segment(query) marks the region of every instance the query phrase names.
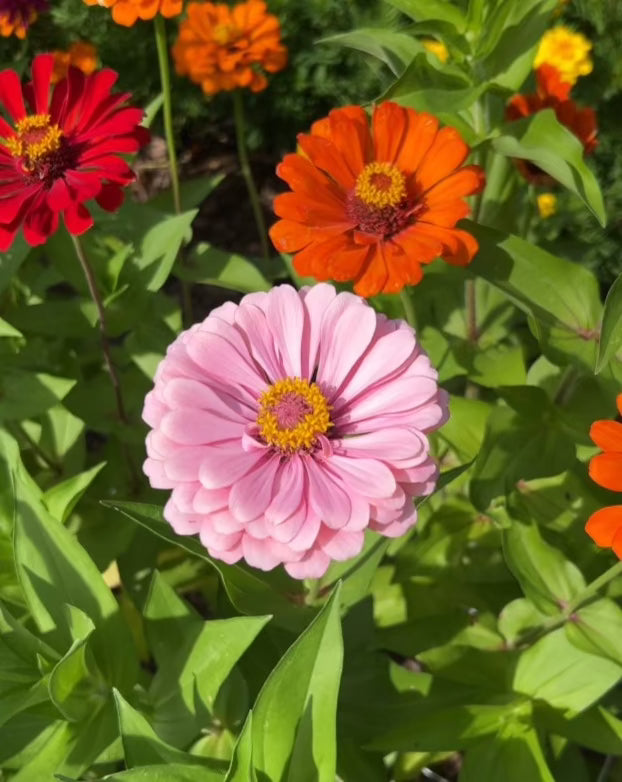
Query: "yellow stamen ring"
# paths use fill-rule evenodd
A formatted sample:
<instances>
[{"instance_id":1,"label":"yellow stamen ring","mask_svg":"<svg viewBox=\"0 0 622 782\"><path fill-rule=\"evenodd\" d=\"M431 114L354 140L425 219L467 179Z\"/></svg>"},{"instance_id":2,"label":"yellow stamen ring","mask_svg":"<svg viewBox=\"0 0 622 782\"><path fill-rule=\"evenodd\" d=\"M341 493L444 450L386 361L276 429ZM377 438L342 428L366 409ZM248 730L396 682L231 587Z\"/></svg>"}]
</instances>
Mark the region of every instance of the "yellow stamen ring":
<instances>
[{"instance_id":1,"label":"yellow stamen ring","mask_svg":"<svg viewBox=\"0 0 622 782\"><path fill-rule=\"evenodd\" d=\"M326 433L333 424L330 420L330 406L317 384L300 378L288 378L274 383L259 399L260 411L257 420L261 435L265 442L276 447L285 452L290 452L313 448L319 435Z\"/></svg>"},{"instance_id":2,"label":"yellow stamen ring","mask_svg":"<svg viewBox=\"0 0 622 782\"><path fill-rule=\"evenodd\" d=\"M373 162L366 165L356 180L355 189L355 195L368 206L379 209L396 206L406 199L407 195L406 182L404 175L396 166L387 162Z\"/></svg>"},{"instance_id":3,"label":"yellow stamen ring","mask_svg":"<svg viewBox=\"0 0 622 782\"><path fill-rule=\"evenodd\" d=\"M13 157L24 159L24 168L33 169L44 158L57 151L61 144L63 132L59 126L50 122L50 116L46 114L38 114L22 118L16 124L16 136L3 140L6 146Z\"/></svg>"}]
</instances>

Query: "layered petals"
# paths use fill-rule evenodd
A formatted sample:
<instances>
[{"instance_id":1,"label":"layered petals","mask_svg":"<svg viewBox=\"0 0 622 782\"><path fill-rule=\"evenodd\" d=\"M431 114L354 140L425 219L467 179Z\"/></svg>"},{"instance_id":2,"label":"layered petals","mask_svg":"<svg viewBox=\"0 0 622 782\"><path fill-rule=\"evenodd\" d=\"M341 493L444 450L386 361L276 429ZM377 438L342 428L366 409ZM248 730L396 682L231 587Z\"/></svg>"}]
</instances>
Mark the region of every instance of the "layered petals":
<instances>
[{"instance_id":1,"label":"layered petals","mask_svg":"<svg viewBox=\"0 0 622 782\"><path fill-rule=\"evenodd\" d=\"M298 135L299 153L287 155L276 171L292 190L276 197L273 209L280 219L269 232L277 250L294 254L294 266L300 274L321 280L354 281L354 291L363 297L399 292L406 285L417 285L423 274L421 266L440 256L451 264L467 265L478 249L476 239L455 228L457 222L469 214L469 206L463 199L484 189L484 173L478 166L463 166L470 150L453 127L440 128L435 117L386 101L375 107L370 123L362 107L353 106L332 110L328 117L314 123L309 134Z\"/></svg>"},{"instance_id":2,"label":"layered petals","mask_svg":"<svg viewBox=\"0 0 622 782\"><path fill-rule=\"evenodd\" d=\"M183 0L83 0L88 6L97 5L111 8L113 21L121 26L132 27L137 20L152 20L158 13L167 19L182 14Z\"/></svg>"},{"instance_id":3,"label":"layered petals","mask_svg":"<svg viewBox=\"0 0 622 782\"><path fill-rule=\"evenodd\" d=\"M146 396L143 417L150 427L144 470L154 488L173 489L164 516L179 535L198 535L211 556L230 563L243 559L253 567L268 570L280 564L295 578L321 577L331 562L347 559L361 552L367 527L389 536L401 535L417 521L413 498L432 491L438 470L430 455L426 433L440 426L447 417L447 399L436 383L436 373L407 323L389 321L356 296L322 284L299 292L287 285L244 297L239 305L227 304L178 337L157 370L154 389Z\"/></svg>"}]
</instances>

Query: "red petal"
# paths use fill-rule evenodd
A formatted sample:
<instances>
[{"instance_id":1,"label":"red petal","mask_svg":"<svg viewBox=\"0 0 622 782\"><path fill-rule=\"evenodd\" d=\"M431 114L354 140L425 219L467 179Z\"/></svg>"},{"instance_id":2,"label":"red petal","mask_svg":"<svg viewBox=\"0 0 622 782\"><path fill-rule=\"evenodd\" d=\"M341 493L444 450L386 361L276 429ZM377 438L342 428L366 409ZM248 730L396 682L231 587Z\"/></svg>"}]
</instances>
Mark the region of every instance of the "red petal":
<instances>
[{"instance_id":1,"label":"red petal","mask_svg":"<svg viewBox=\"0 0 622 782\"><path fill-rule=\"evenodd\" d=\"M94 220L83 204L77 204L73 203L63 214L65 224L69 232L73 235L80 235L93 226Z\"/></svg>"},{"instance_id":2,"label":"red petal","mask_svg":"<svg viewBox=\"0 0 622 782\"><path fill-rule=\"evenodd\" d=\"M48 114L49 102L49 95L51 80L54 64L54 55L50 54L41 54L34 58L32 69L35 111L39 114Z\"/></svg>"},{"instance_id":3,"label":"red petal","mask_svg":"<svg viewBox=\"0 0 622 782\"><path fill-rule=\"evenodd\" d=\"M4 106L11 117L15 121L22 119L26 114L21 84L18 76L16 72L12 70L5 70L0 73L0 105Z\"/></svg>"},{"instance_id":4,"label":"red petal","mask_svg":"<svg viewBox=\"0 0 622 782\"><path fill-rule=\"evenodd\" d=\"M102 186L101 190L95 199L101 208L105 209L106 211L113 212L119 208L123 202L124 198L123 190L116 184L107 183Z\"/></svg>"}]
</instances>

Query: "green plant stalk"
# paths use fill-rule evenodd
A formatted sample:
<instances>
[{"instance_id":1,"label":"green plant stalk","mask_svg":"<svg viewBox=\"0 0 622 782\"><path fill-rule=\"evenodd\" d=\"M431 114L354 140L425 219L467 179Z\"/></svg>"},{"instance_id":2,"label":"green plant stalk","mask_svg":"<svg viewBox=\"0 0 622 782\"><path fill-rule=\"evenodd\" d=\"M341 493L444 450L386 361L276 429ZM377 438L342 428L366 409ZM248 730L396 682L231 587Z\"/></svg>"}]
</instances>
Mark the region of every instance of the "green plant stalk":
<instances>
[{"instance_id":1,"label":"green plant stalk","mask_svg":"<svg viewBox=\"0 0 622 782\"><path fill-rule=\"evenodd\" d=\"M154 25L163 99L163 113L164 127L168 153L174 208L176 214L181 213L181 205L178 170L173 127L170 73L165 22L159 13L154 18Z\"/></svg>"},{"instance_id":2,"label":"green plant stalk","mask_svg":"<svg viewBox=\"0 0 622 782\"><path fill-rule=\"evenodd\" d=\"M240 89L233 90L234 116L236 133L237 149L241 170L245 180L261 244L264 260L270 261L270 254L265 223L258 194L250 166L246 147L245 134L245 123L243 103L243 99Z\"/></svg>"},{"instance_id":3,"label":"green plant stalk","mask_svg":"<svg viewBox=\"0 0 622 782\"><path fill-rule=\"evenodd\" d=\"M405 288L400 292L400 297L406 320L413 329L417 328L415 311L410 293Z\"/></svg>"},{"instance_id":4,"label":"green plant stalk","mask_svg":"<svg viewBox=\"0 0 622 782\"><path fill-rule=\"evenodd\" d=\"M92 268L85 253L79 237L71 235L78 260L84 273L91 297L95 304L97 310L102 349L106 366L110 376L115 396L117 410L119 419L125 424L129 423L124 403L120 381L116 369L112 360L105 311Z\"/></svg>"}]
</instances>

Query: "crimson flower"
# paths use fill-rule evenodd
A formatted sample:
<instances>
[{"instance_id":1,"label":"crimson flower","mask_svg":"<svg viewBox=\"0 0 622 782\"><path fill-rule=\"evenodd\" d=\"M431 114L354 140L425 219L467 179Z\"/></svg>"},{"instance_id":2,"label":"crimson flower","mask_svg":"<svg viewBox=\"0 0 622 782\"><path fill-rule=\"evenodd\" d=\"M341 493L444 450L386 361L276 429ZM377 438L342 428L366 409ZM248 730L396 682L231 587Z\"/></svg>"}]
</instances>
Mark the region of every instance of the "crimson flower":
<instances>
[{"instance_id":1,"label":"crimson flower","mask_svg":"<svg viewBox=\"0 0 622 782\"><path fill-rule=\"evenodd\" d=\"M67 76L51 88L54 59L53 54L42 54L33 59L32 81L23 88L15 70L0 71L0 107L12 121L12 125L0 117L0 251L8 251L21 225L26 241L33 246L43 244L57 229L61 212L68 232L78 236L93 226L93 219L83 203L94 198L103 209L114 212L123 202L123 188L135 179L129 165L118 155L135 153L148 139L148 132L139 125L143 116L142 109L125 106L129 93L112 94L111 89L119 75L106 68L86 77L78 68L70 67Z\"/></svg>"}]
</instances>

